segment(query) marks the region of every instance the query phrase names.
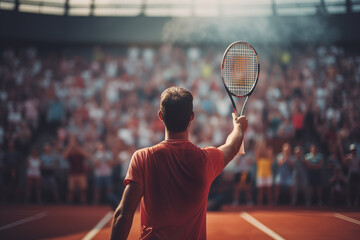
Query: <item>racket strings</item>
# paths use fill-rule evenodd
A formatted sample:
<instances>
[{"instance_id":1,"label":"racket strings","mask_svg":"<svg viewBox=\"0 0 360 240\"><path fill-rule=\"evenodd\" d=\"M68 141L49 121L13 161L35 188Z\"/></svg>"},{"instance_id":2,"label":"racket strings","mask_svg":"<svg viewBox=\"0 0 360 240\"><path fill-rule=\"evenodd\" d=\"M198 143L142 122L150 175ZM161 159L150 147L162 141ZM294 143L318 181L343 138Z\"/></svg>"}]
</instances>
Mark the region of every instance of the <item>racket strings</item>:
<instances>
[{"instance_id":1,"label":"racket strings","mask_svg":"<svg viewBox=\"0 0 360 240\"><path fill-rule=\"evenodd\" d=\"M230 48L226 54L224 59L223 76L224 82L228 89L234 94L238 96L244 96L248 94L253 88L255 84L257 78L258 72L258 60L257 55L253 49L249 46L245 44L239 43L241 44L235 44Z\"/></svg>"}]
</instances>

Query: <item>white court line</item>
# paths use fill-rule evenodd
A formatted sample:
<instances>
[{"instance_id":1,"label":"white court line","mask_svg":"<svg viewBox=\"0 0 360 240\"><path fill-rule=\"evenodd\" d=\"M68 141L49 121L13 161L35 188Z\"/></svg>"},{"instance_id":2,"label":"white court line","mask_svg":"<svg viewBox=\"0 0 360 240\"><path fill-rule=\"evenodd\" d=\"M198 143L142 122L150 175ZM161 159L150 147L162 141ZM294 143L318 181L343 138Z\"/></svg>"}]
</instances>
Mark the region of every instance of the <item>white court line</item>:
<instances>
[{"instance_id":1,"label":"white court line","mask_svg":"<svg viewBox=\"0 0 360 240\"><path fill-rule=\"evenodd\" d=\"M346 221L354 223L360 225L360 221L346 216L338 213L335 213L334 216L335 217L339 218Z\"/></svg>"},{"instance_id":2,"label":"white court line","mask_svg":"<svg viewBox=\"0 0 360 240\"><path fill-rule=\"evenodd\" d=\"M47 213L45 212L41 212L37 214L20 220L16 221L6 225L0 227L0 231L14 227L22 224L36 220L41 218L47 216Z\"/></svg>"},{"instance_id":3,"label":"white court line","mask_svg":"<svg viewBox=\"0 0 360 240\"><path fill-rule=\"evenodd\" d=\"M240 215L241 217L254 226L272 238L276 240L285 240L285 239L267 227L263 224L247 213L246 212L242 212Z\"/></svg>"},{"instance_id":4,"label":"white court line","mask_svg":"<svg viewBox=\"0 0 360 240\"><path fill-rule=\"evenodd\" d=\"M103 228L112 217L114 212L110 211L101 219L93 229L89 232L87 234L82 240L90 240Z\"/></svg>"}]
</instances>

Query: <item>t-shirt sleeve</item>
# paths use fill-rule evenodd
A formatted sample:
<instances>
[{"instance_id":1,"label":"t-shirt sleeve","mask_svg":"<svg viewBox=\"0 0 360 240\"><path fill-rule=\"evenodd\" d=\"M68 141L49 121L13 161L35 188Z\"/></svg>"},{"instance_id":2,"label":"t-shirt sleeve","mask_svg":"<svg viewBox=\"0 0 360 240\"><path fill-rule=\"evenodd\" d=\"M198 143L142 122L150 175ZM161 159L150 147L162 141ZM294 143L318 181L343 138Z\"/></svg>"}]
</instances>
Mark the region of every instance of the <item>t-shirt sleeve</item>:
<instances>
[{"instance_id":1,"label":"t-shirt sleeve","mask_svg":"<svg viewBox=\"0 0 360 240\"><path fill-rule=\"evenodd\" d=\"M126 176L124 180L124 184L126 185L131 181L144 185L144 156L143 151L139 150L134 153L131 159L130 163Z\"/></svg>"},{"instance_id":2,"label":"t-shirt sleeve","mask_svg":"<svg viewBox=\"0 0 360 240\"><path fill-rule=\"evenodd\" d=\"M222 171L224 167L224 155L222 151L214 147L206 147L202 149L206 152L208 160L212 169L213 174L213 178L217 177Z\"/></svg>"}]
</instances>

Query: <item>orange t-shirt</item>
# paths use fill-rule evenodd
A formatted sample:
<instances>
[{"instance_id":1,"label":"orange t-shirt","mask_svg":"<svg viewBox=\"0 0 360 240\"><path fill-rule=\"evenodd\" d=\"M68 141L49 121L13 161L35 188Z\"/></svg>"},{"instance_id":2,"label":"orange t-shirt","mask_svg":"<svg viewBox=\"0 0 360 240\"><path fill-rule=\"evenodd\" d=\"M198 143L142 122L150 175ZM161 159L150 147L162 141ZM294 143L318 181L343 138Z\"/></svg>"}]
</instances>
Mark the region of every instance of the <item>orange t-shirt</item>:
<instances>
[{"instance_id":1,"label":"orange t-shirt","mask_svg":"<svg viewBox=\"0 0 360 240\"><path fill-rule=\"evenodd\" d=\"M224 166L224 157L223 152L214 147L199 148L187 140L166 140L152 147L139 150L134 153L124 182L126 184L133 181L143 185L144 191L144 195L141 201L141 235L140 239L170 239L174 240L179 239L206 239L206 209L209 190L212 182L221 172Z\"/></svg>"}]
</instances>

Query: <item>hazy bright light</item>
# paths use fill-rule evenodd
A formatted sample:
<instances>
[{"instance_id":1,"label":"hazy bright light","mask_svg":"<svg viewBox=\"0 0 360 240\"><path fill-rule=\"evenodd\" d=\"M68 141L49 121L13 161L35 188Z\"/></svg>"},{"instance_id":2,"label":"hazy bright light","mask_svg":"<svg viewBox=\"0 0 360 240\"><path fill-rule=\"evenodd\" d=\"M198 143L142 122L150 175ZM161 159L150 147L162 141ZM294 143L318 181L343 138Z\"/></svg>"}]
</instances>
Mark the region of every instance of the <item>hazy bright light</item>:
<instances>
[{"instance_id":1,"label":"hazy bright light","mask_svg":"<svg viewBox=\"0 0 360 240\"><path fill-rule=\"evenodd\" d=\"M304 7L302 8L281 8L276 10L276 11L278 15L291 16L297 16L308 15L312 15L316 14L317 10L316 8L310 7Z\"/></svg>"},{"instance_id":2,"label":"hazy bright light","mask_svg":"<svg viewBox=\"0 0 360 240\"><path fill-rule=\"evenodd\" d=\"M5 2L0 2L0 9L5 10L13 10L15 6L15 3Z\"/></svg>"},{"instance_id":3,"label":"hazy bright light","mask_svg":"<svg viewBox=\"0 0 360 240\"><path fill-rule=\"evenodd\" d=\"M97 5L107 6L105 5L134 5L132 6L136 5L141 6L141 5L143 2L143 0L94 0L95 7Z\"/></svg>"},{"instance_id":4,"label":"hazy bright light","mask_svg":"<svg viewBox=\"0 0 360 240\"><path fill-rule=\"evenodd\" d=\"M141 9L139 8L95 8L94 11L94 15L97 16L136 16L140 14L141 13Z\"/></svg>"},{"instance_id":5,"label":"hazy bright light","mask_svg":"<svg viewBox=\"0 0 360 240\"><path fill-rule=\"evenodd\" d=\"M47 0L43 1L35 0L26 0L26 2L32 2L37 3L38 6L40 2L41 3L45 3L43 2L50 3L54 3L62 5L65 4L66 0Z\"/></svg>"},{"instance_id":6,"label":"hazy bright light","mask_svg":"<svg viewBox=\"0 0 360 240\"><path fill-rule=\"evenodd\" d=\"M44 6L40 8L40 12L44 14L63 15L65 11L65 9L63 8L53 7L49 6Z\"/></svg>"},{"instance_id":7,"label":"hazy bright light","mask_svg":"<svg viewBox=\"0 0 360 240\"><path fill-rule=\"evenodd\" d=\"M69 15L76 16L86 16L90 15L90 7L86 7L88 8L70 8L69 11Z\"/></svg>"},{"instance_id":8,"label":"hazy bright light","mask_svg":"<svg viewBox=\"0 0 360 240\"><path fill-rule=\"evenodd\" d=\"M188 17L192 15L192 9L190 8L167 8L147 8L149 9L145 9L145 15L148 16L161 16L165 17L169 16L176 17Z\"/></svg>"},{"instance_id":9,"label":"hazy bright light","mask_svg":"<svg viewBox=\"0 0 360 240\"><path fill-rule=\"evenodd\" d=\"M275 6L275 13L279 15L313 15L317 13L322 2L324 3L326 12L332 14L339 14L346 13L346 0L249 0L68 0L69 4L69 15L85 16L90 15L92 2L94 5L94 15L99 16L137 16L143 13L148 16L191 17L189 16L206 17L215 17L268 16L272 15ZM58 14L60 15L65 13L65 4L67 0L27 0L24 2L19 0L19 10L25 12L48 14ZM13 10L15 6L15 0L8 0L4 2L0 0L0 9L5 10ZM350 0L354 12L360 12L360 4L358 0Z\"/></svg>"},{"instance_id":10,"label":"hazy bright light","mask_svg":"<svg viewBox=\"0 0 360 240\"><path fill-rule=\"evenodd\" d=\"M90 6L90 5L92 1L93 0L69 0L69 4L70 6L73 5L86 5Z\"/></svg>"},{"instance_id":11,"label":"hazy bright light","mask_svg":"<svg viewBox=\"0 0 360 240\"><path fill-rule=\"evenodd\" d=\"M296 0L275 0L275 3L280 4L287 4L292 3L290 4L295 4L299 3L297 4L312 3L320 3L320 0L300 0L302 1Z\"/></svg>"},{"instance_id":12,"label":"hazy bright light","mask_svg":"<svg viewBox=\"0 0 360 240\"><path fill-rule=\"evenodd\" d=\"M344 6L327 6L326 8L328 13L335 14L346 13L346 7Z\"/></svg>"}]
</instances>

